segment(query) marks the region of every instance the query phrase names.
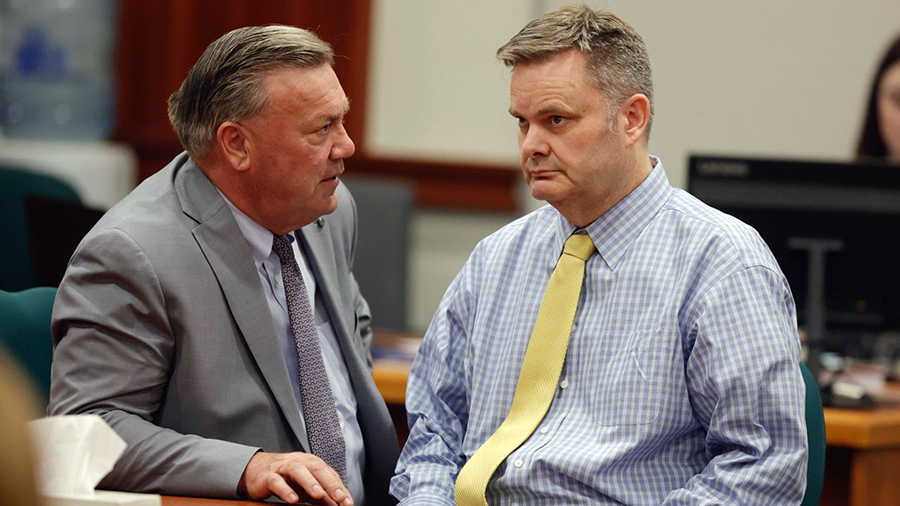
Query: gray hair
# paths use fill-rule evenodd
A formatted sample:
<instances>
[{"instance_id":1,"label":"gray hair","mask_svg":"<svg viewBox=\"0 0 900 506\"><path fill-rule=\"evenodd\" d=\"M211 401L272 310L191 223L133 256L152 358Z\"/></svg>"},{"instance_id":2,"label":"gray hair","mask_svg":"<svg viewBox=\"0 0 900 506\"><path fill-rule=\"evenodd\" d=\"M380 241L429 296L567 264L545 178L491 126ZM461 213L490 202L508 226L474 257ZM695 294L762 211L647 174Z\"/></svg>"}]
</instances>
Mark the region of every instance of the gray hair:
<instances>
[{"instance_id":1,"label":"gray hair","mask_svg":"<svg viewBox=\"0 0 900 506\"><path fill-rule=\"evenodd\" d=\"M236 121L253 116L262 110L267 99L260 85L268 72L280 68L308 68L333 63L333 52L330 45L320 39L312 32L291 26L271 25L239 28L224 35L208 46L179 88L168 100L168 117L183 146L193 158L200 158L207 153L215 141L218 127L225 121Z\"/></svg>"},{"instance_id":2,"label":"gray hair","mask_svg":"<svg viewBox=\"0 0 900 506\"><path fill-rule=\"evenodd\" d=\"M544 15L530 22L497 51L497 58L512 69L519 63L540 63L568 50L577 49L587 56L586 72L593 85L602 93L608 112L611 130L616 128L616 109L634 94L641 93L647 97L651 105L651 114L645 135L649 137L653 108L653 94L650 62L643 39L628 23L612 13L594 10L584 5L570 5Z\"/></svg>"}]
</instances>

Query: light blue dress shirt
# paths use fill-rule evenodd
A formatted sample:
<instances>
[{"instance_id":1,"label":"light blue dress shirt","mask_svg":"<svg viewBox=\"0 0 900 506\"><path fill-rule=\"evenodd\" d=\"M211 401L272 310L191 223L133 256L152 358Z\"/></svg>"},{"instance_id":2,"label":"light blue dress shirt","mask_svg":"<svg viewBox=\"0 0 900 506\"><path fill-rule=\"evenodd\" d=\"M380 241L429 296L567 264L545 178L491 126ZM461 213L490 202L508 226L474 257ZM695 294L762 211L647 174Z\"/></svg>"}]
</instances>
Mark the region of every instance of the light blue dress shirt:
<instances>
[{"instance_id":1,"label":"light blue dress shirt","mask_svg":"<svg viewBox=\"0 0 900 506\"><path fill-rule=\"evenodd\" d=\"M290 240L315 314L315 319L326 371L335 402L346 447L347 471L347 486L355 505L364 505L364 489L362 481L365 459L365 451L361 430L356 416L357 404L350 380L349 374L327 312L316 294L316 280L309 266L306 256L293 234L288 234ZM249 244L272 316L280 347L285 360L297 401L301 406L298 375L297 353L294 340L290 332L289 316L282 283L281 264L276 254L272 249L274 235L234 206L226 196L222 195L232 212L243 235Z\"/></svg>"},{"instance_id":2,"label":"light blue dress shirt","mask_svg":"<svg viewBox=\"0 0 900 506\"><path fill-rule=\"evenodd\" d=\"M696 505L701 504L799 504L805 491L807 452L804 400L794 302L787 283L771 253L753 229L670 186L661 163L653 157L654 170L638 188L586 228L598 251L587 260L585 278L564 367L552 405L536 431L501 464L486 488L491 505L560 504ZM567 238L577 228L548 205L504 227L481 242L447 291L431 323L411 371L406 398L411 433L400 458L390 492L405 504L454 504L454 483L460 468L500 425L509 411L524 354L546 286Z\"/></svg>"}]
</instances>

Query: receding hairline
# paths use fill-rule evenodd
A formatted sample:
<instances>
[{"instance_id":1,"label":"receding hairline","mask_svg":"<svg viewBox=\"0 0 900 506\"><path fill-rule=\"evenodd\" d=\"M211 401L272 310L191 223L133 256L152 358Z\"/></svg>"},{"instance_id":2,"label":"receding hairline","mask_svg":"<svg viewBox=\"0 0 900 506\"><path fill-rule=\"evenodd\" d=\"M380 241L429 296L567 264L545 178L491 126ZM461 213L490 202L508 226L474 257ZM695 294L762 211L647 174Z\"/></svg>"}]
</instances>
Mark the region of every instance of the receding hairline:
<instances>
[{"instance_id":1,"label":"receding hairline","mask_svg":"<svg viewBox=\"0 0 900 506\"><path fill-rule=\"evenodd\" d=\"M265 99L263 105L257 113L261 113L268 105L269 101L269 81L276 74L284 72L298 71L302 72L311 71L326 67L333 71L333 64L328 62L324 62L320 64L311 66L279 65L265 71L261 76L259 82L259 90L264 93ZM328 114L322 114L316 117L314 121L327 121L332 122L342 118L350 112L352 101L343 89L343 87L338 79L338 84L341 90L343 97L343 106L339 115Z\"/></svg>"},{"instance_id":2,"label":"receding hairline","mask_svg":"<svg viewBox=\"0 0 900 506\"><path fill-rule=\"evenodd\" d=\"M203 157L215 141L215 131L225 121L236 121L259 113L266 101L260 86L264 77L281 69L304 69L326 65L333 66L334 56L332 47L311 31L288 25L272 25L240 27L221 36L206 48L176 91L168 99L168 117L186 150L194 157Z\"/></svg>"}]
</instances>

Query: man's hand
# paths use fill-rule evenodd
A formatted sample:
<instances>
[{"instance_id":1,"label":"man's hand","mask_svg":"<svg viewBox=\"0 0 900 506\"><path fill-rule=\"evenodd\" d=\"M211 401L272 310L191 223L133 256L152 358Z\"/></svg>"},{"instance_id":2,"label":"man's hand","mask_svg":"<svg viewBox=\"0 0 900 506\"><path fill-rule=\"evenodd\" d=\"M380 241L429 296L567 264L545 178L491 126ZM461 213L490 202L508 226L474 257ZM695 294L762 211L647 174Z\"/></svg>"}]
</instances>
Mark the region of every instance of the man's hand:
<instances>
[{"instance_id":1,"label":"man's hand","mask_svg":"<svg viewBox=\"0 0 900 506\"><path fill-rule=\"evenodd\" d=\"M259 452L252 457L243 473L238 488L239 493L255 500L265 499L274 494L287 503L295 503L302 499L309 499L331 506L352 506L353 502L339 475L321 459L311 454L297 452L291 453L271 453Z\"/></svg>"}]
</instances>

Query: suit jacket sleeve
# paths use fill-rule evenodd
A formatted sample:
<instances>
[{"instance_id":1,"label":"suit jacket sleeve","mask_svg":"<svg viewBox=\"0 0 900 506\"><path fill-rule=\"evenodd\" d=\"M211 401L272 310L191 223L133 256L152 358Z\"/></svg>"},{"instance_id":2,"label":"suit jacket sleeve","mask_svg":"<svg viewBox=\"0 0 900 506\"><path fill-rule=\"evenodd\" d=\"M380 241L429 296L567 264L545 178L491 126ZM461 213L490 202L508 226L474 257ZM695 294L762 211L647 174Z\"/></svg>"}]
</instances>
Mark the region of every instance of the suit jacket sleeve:
<instances>
[{"instance_id":1,"label":"suit jacket sleeve","mask_svg":"<svg viewBox=\"0 0 900 506\"><path fill-rule=\"evenodd\" d=\"M122 230L108 229L86 239L74 256L58 292L54 308L52 328L55 347L49 415L92 413L103 417L129 445L113 470L101 483L99 487L139 491L219 497L236 497L236 486L248 461L258 449L225 441L178 433L158 426L156 418L168 386L167 380L177 365L174 361L176 319L170 318L164 294L153 267L137 243Z\"/></svg>"}]
</instances>

